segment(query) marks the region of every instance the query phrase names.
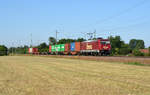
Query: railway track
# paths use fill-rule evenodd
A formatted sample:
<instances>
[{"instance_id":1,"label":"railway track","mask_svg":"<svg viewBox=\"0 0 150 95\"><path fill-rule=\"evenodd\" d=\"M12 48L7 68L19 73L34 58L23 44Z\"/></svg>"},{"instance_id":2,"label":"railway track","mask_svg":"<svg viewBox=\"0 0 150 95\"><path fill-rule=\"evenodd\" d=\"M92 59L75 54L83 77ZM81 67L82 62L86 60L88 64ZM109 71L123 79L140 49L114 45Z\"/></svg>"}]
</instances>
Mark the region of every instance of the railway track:
<instances>
[{"instance_id":1,"label":"railway track","mask_svg":"<svg viewBox=\"0 0 150 95\"><path fill-rule=\"evenodd\" d=\"M119 62L124 63L137 62L143 64L150 64L150 57L136 57L122 56L76 56L62 55L38 55L41 56L47 56L51 57L64 58L76 59L89 60L99 61L110 62Z\"/></svg>"},{"instance_id":2,"label":"railway track","mask_svg":"<svg viewBox=\"0 0 150 95\"><path fill-rule=\"evenodd\" d=\"M150 57L146 56L94 56L88 55L90 56L80 55L51 55L46 52L42 52L44 53L37 53L32 55L41 55L54 56L78 56L91 57L108 57L113 58L111 57L123 58L121 57L126 58L150 58Z\"/></svg>"}]
</instances>

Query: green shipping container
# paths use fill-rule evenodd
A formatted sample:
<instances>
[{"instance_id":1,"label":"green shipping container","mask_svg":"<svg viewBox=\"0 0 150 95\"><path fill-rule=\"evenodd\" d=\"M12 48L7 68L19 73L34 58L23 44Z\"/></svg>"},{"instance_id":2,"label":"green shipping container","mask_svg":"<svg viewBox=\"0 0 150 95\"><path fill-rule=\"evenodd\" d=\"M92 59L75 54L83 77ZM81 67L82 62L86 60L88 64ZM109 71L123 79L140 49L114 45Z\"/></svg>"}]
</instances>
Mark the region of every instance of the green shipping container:
<instances>
[{"instance_id":1,"label":"green shipping container","mask_svg":"<svg viewBox=\"0 0 150 95\"><path fill-rule=\"evenodd\" d=\"M63 52L65 51L65 44L61 44L60 47L60 51Z\"/></svg>"},{"instance_id":2,"label":"green shipping container","mask_svg":"<svg viewBox=\"0 0 150 95\"><path fill-rule=\"evenodd\" d=\"M56 52L60 52L61 50L61 45L55 45L55 50Z\"/></svg>"},{"instance_id":3,"label":"green shipping container","mask_svg":"<svg viewBox=\"0 0 150 95\"><path fill-rule=\"evenodd\" d=\"M65 44L59 44L57 45L52 45L51 51L54 52L61 52L65 51Z\"/></svg>"},{"instance_id":4,"label":"green shipping container","mask_svg":"<svg viewBox=\"0 0 150 95\"><path fill-rule=\"evenodd\" d=\"M55 52L55 45L52 45L51 47L51 51L54 52Z\"/></svg>"}]
</instances>

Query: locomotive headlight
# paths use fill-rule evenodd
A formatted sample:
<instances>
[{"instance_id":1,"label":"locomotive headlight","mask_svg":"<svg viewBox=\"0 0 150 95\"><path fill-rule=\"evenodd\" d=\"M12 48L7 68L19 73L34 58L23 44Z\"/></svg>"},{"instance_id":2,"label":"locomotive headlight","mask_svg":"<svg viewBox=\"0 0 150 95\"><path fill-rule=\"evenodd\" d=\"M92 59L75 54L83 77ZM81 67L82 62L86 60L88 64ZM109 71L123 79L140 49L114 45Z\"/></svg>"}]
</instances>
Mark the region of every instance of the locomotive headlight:
<instances>
[{"instance_id":1,"label":"locomotive headlight","mask_svg":"<svg viewBox=\"0 0 150 95\"><path fill-rule=\"evenodd\" d=\"M108 49L108 47L106 46L103 47L104 49Z\"/></svg>"}]
</instances>

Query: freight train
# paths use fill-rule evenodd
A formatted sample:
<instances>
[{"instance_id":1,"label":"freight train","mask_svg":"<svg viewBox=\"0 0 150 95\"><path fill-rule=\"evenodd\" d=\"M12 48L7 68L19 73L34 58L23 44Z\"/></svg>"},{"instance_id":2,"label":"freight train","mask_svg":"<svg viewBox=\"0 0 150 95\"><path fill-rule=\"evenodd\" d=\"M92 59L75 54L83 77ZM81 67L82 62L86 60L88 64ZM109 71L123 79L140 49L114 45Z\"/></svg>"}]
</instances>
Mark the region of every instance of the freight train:
<instances>
[{"instance_id":1,"label":"freight train","mask_svg":"<svg viewBox=\"0 0 150 95\"><path fill-rule=\"evenodd\" d=\"M49 53L53 55L96 55L94 56L99 55L109 55L111 51L111 45L109 40L107 39L105 39L99 38L95 40L91 40L82 42L74 42L65 44L51 45L49 47Z\"/></svg>"},{"instance_id":2,"label":"freight train","mask_svg":"<svg viewBox=\"0 0 150 95\"><path fill-rule=\"evenodd\" d=\"M94 40L90 40L82 42L75 42L63 44L51 45L49 47L49 53L47 54L54 55L92 55L99 56L106 55L110 55L111 51L111 45L109 40L107 39L97 38L99 39ZM30 53L35 54L46 54L44 53L38 53L38 49L34 48L30 49L32 48L29 48L29 53L32 54Z\"/></svg>"}]
</instances>

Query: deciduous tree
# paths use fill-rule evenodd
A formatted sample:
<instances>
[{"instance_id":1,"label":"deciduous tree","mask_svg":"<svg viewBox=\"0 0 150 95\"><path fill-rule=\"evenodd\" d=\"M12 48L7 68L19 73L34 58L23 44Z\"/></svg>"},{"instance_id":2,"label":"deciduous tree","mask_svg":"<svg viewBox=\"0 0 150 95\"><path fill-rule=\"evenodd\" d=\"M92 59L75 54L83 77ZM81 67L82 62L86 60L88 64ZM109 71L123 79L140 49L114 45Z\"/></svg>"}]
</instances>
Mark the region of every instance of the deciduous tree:
<instances>
[{"instance_id":1,"label":"deciduous tree","mask_svg":"<svg viewBox=\"0 0 150 95\"><path fill-rule=\"evenodd\" d=\"M53 45L56 44L57 41L56 40L54 37L49 37L49 45Z\"/></svg>"},{"instance_id":2,"label":"deciduous tree","mask_svg":"<svg viewBox=\"0 0 150 95\"><path fill-rule=\"evenodd\" d=\"M131 39L129 43L129 47L132 49L144 49L145 48L145 44L143 40Z\"/></svg>"}]
</instances>

